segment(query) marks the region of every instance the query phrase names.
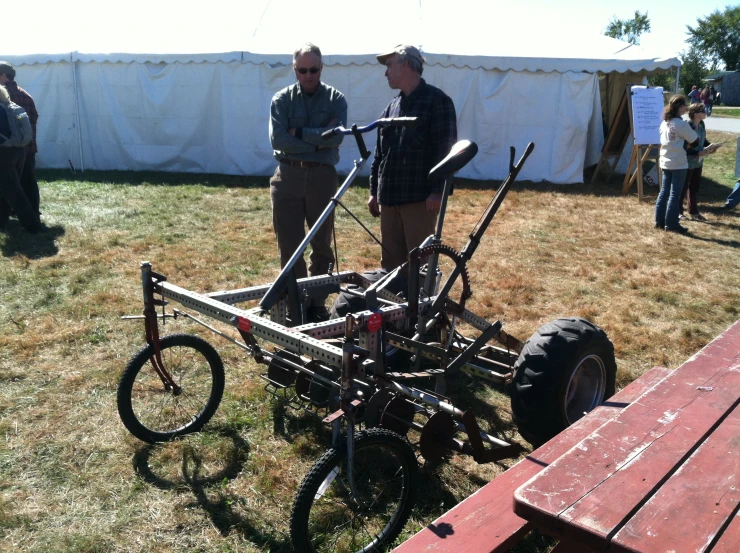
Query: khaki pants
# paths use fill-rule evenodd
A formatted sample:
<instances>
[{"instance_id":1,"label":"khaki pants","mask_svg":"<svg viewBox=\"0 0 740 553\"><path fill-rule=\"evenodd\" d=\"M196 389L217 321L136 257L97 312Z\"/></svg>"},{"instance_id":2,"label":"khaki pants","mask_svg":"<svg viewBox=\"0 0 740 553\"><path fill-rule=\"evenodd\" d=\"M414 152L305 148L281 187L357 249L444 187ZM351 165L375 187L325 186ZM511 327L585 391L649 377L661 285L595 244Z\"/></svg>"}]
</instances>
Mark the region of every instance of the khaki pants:
<instances>
[{"instance_id":1,"label":"khaki pants","mask_svg":"<svg viewBox=\"0 0 740 553\"><path fill-rule=\"evenodd\" d=\"M273 224L277 240L281 267L286 265L306 235L305 224L311 229L338 189L338 180L335 168L330 166L323 166L303 168L281 163L270 180L270 189L273 214ZM330 264L334 262L331 240L333 225L333 212L311 241L310 265L307 270L303 256L298 260L294 268L296 278L303 278L327 273ZM322 301L314 301L318 305L323 305Z\"/></svg>"},{"instance_id":2,"label":"khaki pants","mask_svg":"<svg viewBox=\"0 0 740 553\"><path fill-rule=\"evenodd\" d=\"M390 271L404 263L407 259L410 251L421 244L428 236L434 233L438 212L427 210L425 201L415 203L393 206L380 205L381 239L383 247L381 259L382 268Z\"/></svg>"}]
</instances>

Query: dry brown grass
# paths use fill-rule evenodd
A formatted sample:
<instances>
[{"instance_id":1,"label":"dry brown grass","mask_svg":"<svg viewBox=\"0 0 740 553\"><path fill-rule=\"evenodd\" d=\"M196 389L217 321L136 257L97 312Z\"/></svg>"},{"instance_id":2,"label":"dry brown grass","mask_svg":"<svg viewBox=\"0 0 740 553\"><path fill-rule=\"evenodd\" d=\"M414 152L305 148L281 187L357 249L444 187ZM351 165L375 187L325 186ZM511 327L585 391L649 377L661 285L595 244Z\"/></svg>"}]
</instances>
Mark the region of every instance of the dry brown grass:
<instances>
[{"instance_id":1,"label":"dry brown grass","mask_svg":"<svg viewBox=\"0 0 740 553\"><path fill-rule=\"evenodd\" d=\"M278 269L265 179L177 175L86 174L72 181L63 173L49 174L42 186L42 210L53 232L32 240L15 228L0 237L0 526L0 551L43 552L223 552L290 551L287 523L294 494L301 479L326 446L328 437L310 416L280 409L265 394L259 368L240 350L184 321L168 322L164 330L200 333L217 347L227 367L227 392L216 416L204 433L164 446L147 447L126 433L116 413L115 390L122 367L143 343L142 324L119 320L119 315L140 313L139 261L147 259L173 283L198 291L229 289L271 281ZM621 183L566 186L516 183L469 266L474 294L468 307L488 319L502 319L509 333L524 339L552 318L570 315L585 317L604 327L616 346L620 387L657 363L675 368L740 316L740 218L717 210L731 188L734 152L724 151L708 161L701 199L708 223L690 223L691 237L652 230L652 202L620 195ZM423 473L425 492L405 535L425 525L514 462L477 466L470 458L458 456ZM492 183L460 183L450 200L445 241L460 249L492 195ZM507 398L501 391L476 381L463 379L450 394L461 407L476 406L492 432L514 437ZM338 215L340 270L375 268L379 249L343 214ZM345 199L374 230L378 226L363 209L366 191L353 187ZM520 551L546 551L547 544L535 538Z\"/></svg>"}]
</instances>

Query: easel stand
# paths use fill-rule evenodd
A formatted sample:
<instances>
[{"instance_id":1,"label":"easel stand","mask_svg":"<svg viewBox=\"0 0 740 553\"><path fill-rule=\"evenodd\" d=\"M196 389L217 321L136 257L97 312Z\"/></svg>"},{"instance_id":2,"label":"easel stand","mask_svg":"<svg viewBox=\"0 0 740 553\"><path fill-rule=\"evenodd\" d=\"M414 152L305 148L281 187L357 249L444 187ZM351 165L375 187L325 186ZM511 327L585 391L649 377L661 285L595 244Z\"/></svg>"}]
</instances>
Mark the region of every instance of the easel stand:
<instances>
[{"instance_id":1,"label":"easel stand","mask_svg":"<svg viewBox=\"0 0 740 553\"><path fill-rule=\"evenodd\" d=\"M633 148L629 164L623 185L622 193L627 194L635 180L637 181L638 197L638 201L643 200L643 188L644 184L643 171L644 163L648 160L653 160L658 168L658 182L662 184L662 171L659 164L659 145L633 145Z\"/></svg>"},{"instance_id":2,"label":"easel stand","mask_svg":"<svg viewBox=\"0 0 740 553\"><path fill-rule=\"evenodd\" d=\"M639 86L627 84L609 131L602 154L591 180L592 184L603 169L608 170L607 179L613 174L630 135L632 136L633 148L623 186L622 194L627 194L633 183L637 181L638 201L643 200L643 165L648 160L654 160L658 169L659 182L661 178L659 163L659 146L655 144L660 141L659 130L663 108L662 88Z\"/></svg>"}]
</instances>

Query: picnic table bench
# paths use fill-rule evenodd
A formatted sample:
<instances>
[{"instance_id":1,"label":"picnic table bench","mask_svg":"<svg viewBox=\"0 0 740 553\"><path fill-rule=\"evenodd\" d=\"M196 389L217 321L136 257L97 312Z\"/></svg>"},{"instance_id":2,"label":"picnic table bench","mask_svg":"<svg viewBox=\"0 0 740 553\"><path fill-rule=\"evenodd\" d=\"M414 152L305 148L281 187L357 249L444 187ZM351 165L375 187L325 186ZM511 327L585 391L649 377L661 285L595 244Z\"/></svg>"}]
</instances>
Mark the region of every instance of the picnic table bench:
<instances>
[{"instance_id":1,"label":"picnic table bench","mask_svg":"<svg viewBox=\"0 0 740 553\"><path fill-rule=\"evenodd\" d=\"M740 439L740 410L734 411L740 401L740 320L674 371L659 366L649 370L602 405L532 453L395 549L394 553L416 553L430 551L437 553L502 553L523 539L533 527L560 540L553 553L590 553L601 550L651 553L692 551L718 553L739 553L740 545Z\"/></svg>"}]
</instances>

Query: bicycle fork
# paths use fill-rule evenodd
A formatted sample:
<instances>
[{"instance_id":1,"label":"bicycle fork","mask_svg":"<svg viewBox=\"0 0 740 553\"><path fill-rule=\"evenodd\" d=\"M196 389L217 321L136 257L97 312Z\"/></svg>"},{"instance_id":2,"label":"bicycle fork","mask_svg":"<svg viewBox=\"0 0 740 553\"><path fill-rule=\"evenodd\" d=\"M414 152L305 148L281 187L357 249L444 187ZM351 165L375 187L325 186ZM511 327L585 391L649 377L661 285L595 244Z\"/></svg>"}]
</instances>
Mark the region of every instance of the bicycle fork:
<instances>
[{"instance_id":1,"label":"bicycle fork","mask_svg":"<svg viewBox=\"0 0 740 553\"><path fill-rule=\"evenodd\" d=\"M152 366L162 382L166 390L171 391L174 396L181 395L182 389L174 380L166 369L161 356L161 349L156 309L158 305L164 307L167 303L164 299L158 300L154 298L154 287L153 278L160 282L167 278L151 270L151 262L141 262L141 272L144 307L143 314L144 318L146 342L154 348L154 355L149 359Z\"/></svg>"}]
</instances>

